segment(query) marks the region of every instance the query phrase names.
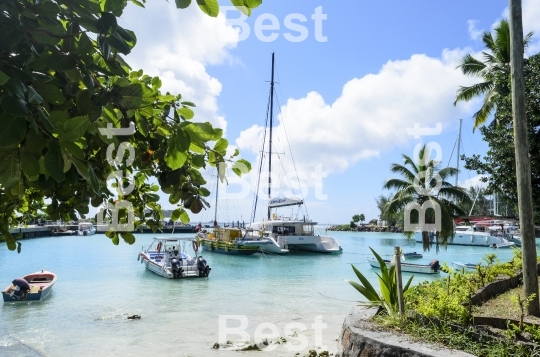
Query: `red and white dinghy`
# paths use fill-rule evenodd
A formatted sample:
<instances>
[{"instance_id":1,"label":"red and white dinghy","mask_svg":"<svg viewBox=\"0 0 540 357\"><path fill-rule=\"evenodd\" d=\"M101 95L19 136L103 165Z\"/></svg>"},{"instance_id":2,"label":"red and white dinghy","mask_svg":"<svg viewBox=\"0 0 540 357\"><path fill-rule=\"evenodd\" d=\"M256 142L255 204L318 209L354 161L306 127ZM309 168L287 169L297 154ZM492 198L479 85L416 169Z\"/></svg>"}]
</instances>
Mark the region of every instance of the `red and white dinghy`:
<instances>
[{"instance_id":1,"label":"red and white dinghy","mask_svg":"<svg viewBox=\"0 0 540 357\"><path fill-rule=\"evenodd\" d=\"M53 286L57 279L56 274L42 269L41 271L27 275L22 278L13 279L11 286L10 284L2 293L4 302L31 301L40 301L47 297L51 292Z\"/></svg>"}]
</instances>

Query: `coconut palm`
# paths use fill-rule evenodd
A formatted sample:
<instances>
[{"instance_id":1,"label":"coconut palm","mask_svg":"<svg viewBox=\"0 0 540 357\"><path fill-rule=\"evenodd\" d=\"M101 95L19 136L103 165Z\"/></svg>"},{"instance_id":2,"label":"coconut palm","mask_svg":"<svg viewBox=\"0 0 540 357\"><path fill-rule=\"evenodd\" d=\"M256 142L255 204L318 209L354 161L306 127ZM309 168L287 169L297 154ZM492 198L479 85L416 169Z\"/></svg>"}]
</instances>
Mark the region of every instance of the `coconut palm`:
<instances>
[{"instance_id":1,"label":"coconut palm","mask_svg":"<svg viewBox=\"0 0 540 357\"><path fill-rule=\"evenodd\" d=\"M479 60L475 58L470 54L465 55L462 59L459 66L463 74L483 79L483 82L478 83L468 87L462 86L458 89L454 103L455 106L459 101L469 101L477 97L484 96L484 100L481 109L472 116L475 121L474 129L485 123L495 108L498 95L495 84L495 79L497 75L503 74L509 77L510 73L510 35L509 24L507 20L502 20L494 30L494 35L488 31L484 32L482 38L487 51L482 52L483 60ZM523 40L525 49L532 35L532 31Z\"/></svg>"},{"instance_id":2,"label":"coconut palm","mask_svg":"<svg viewBox=\"0 0 540 357\"><path fill-rule=\"evenodd\" d=\"M454 186L446 180L458 173L457 168L447 167L438 171L439 167L429 156L431 152L425 144L419 152L418 158L414 159L403 154L404 162L403 166L395 163L391 165L391 172L401 174L402 178L389 179L382 188L396 191L390 201L386 204L384 209L386 215L404 214L414 203L421 205L428 201L441 208L441 220L440 230L435 233L437 251L440 243L444 245L453 238L454 226L453 220L456 216L466 214L455 202L471 202L467 192L461 188ZM422 238L424 251L430 248L429 232L422 226ZM435 223L435 211L427 208L424 219L426 223ZM411 221L419 219L419 212L415 209L411 214ZM414 232L406 232L409 238L413 236Z\"/></svg>"}]
</instances>

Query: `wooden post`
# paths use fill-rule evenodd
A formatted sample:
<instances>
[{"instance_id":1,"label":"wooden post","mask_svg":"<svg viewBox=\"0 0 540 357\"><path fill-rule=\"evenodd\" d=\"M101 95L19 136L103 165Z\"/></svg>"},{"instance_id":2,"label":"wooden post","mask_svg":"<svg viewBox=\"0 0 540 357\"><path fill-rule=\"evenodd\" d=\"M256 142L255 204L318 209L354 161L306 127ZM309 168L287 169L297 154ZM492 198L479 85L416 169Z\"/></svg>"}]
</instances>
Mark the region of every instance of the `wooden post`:
<instances>
[{"instance_id":1,"label":"wooden post","mask_svg":"<svg viewBox=\"0 0 540 357\"><path fill-rule=\"evenodd\" d=\"M538 315L540 311L538 292L537 258L532 197L531 173L525 100L525 90L523 70L523 59L524 55L521 0L510 0L510 21L511 74L512 96L512 106L516 168L517 187L521 237L522 241L523 281L525 299L533 294L537 294L527 307L527 314L532 315Z\"/></svg>"},{"instance_id":2,"label":"wooden post","mask_svg":"<svg viewBox=\"0 0 540 357\"><path fill-rule=\"evenodd\" d=\"M397 247L396 245L394 255L395 269L397 289L399 313L404 314L405 309L404 307L403 288L401 272L401 249L398 245Z\"/></svg>"}]
</instances>

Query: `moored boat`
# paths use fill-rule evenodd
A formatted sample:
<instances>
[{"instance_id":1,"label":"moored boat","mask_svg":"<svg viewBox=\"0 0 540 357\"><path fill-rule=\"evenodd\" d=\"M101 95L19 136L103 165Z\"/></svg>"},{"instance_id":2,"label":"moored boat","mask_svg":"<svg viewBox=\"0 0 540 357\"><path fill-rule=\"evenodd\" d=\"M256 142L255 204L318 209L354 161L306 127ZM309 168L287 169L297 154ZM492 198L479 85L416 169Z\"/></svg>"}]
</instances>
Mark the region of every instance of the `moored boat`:
<instances>
[{"instance_id":1,"label":"moored boat","mask_svg":"<svg viewBox=\"0 0 540 357\"><path fill-rule=\"evenodd\" d=\"M192 257L184 251L186 244L191 243L196 252L199 246L190 238L170 237L164 237L162 238L154 238L153 242L146 248L143 247L138 257L145 265L146 269L163 277L171 279L176 279L196 277L208 277L211 269L208 265L205 259L201 256Z\"/></svg>"},{"instance_id":2,"label":"moored boat","mask_svg":"<svg viewBox=\"0 0 540 357\"><path fill-rule=\"evenodd\" d=\"M242 238L242 231L240 228L226 227L215 227L213 232L207 232L201 231L197 233L197 242L203 250L211 252L233 255L249 255L254 254L260 251L259 244L249 244L250 241Z\"/></svg>"},{"instance_id":3,"label":"moored boat","mask_svg":"<svg viewBox=\"0 0 540 357\"><path fill-rule=\"evenodd\" d=\"M31 301L39 301L45 299L51 292L53 286L57 279L56 274L42 269L40 272L29 274L21 278L14 279L11 285L2 291L3 299L4 302Z\"/></svg>"},{"instance_id":4,"label":"moored boat","mask_svg":"<svg viewBox=\"0 0 540 357\"><path fill-rule=\"evenodd\" d=\"M440 265L438 260L434 260L428 264L421 264L407 263L403 262L400 264L402 272L416 273L427 274L440 274ZM377 259L371 257L367 259L369 264L374 268L380 268L380 265ZM389 269L393 264L394 266L394 262L387 260L383 260Z\"/></svg>"},{"instance_id":5,"label":"moored boat","mask_svg":"<svg viewBox=\"0 0 540 357\"><path fill-rule=\"evenodd\" d=\"M464 270L475 271L478 265L478 264L469 263L457 262L452 262L452 266L457 269Z\"/></svg>"},{"instance_id":6,"label":"moored boat","mask_svg":"<svg viewBox=\"0 0 540 357\"><path fill-rule=\"evenodd\" d=\"M78 235L81 236L92 235L96 234L96 229L92 223L90 222L80 222L78 226Z\"/></svg>"},{"instance_id":7,"label":"moored boat","mask_svg":"<svg viewBox=\"0 0 540 357\"><path fill-rule=\"evenodd\" d=\"M423 257L423 255L419 253L415 252L409 252L407 253L403 253L403 257L406 259L419 259Z\"/></svg>"}]
</instances>

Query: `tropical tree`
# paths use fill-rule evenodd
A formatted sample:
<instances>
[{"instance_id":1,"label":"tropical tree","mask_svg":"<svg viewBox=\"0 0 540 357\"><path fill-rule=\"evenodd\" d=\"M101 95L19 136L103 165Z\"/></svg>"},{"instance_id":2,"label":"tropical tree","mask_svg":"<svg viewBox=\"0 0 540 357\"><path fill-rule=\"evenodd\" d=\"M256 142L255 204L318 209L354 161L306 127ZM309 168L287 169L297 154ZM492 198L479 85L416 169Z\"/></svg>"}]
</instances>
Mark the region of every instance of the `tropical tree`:
<instances>
[{"instance_id":1,"label":"tropical tree","mask_svg":"<svg viewBox=\"0 0 540 357\"><path fill-rule=\"evenodd\" d=\"M475 129L485 123L490 115L496 107L497 99L499 95L495 83L496 76L502 74L509 77L510 73L510 29L508 20L503 20L494 28L494 34L488 31L484 32L482 36L482 40L487 50L482 53L483 60L477 59L470 54L465 55L458 66L465 75L481 78L483 81L468 87L462 86L458 89L454 103L454 105L461 101L469 101L477 97L484 96L484 100L481 108L473 116ZM524 39L524 46L526 47L533 33L529 33Z\"/></svg>"},{"instance_id":2,"label":"tropical tree","mask_svg":"<svg viewBox=\"0 0 540 357\"><path fill-rule=\"evenodd\" d=\"M20 244L10 233L10 228L33 217L43 206L46 199L51 200L45 212L53 219L66 221L87 215L90 203L95 207L107 205L103 215L122 224L133 220L135 227L145 224L157 230L163 217L157 192L161 190L177 208L172 216L177 220L189 221L188 211L196 213L209 206L205 199L209 193L199 169L233 159L225 154L229 143L222 136L223 131L207 123L194 122L193 103L182 98L180 94L162 93L160 79L131 69L123 57L131 52L136 43L136 34L118 25L118 19L129 2L112 0L5 0L0 3L0 239L5 240L9 249L20 251ZM196 0L199 7L210 16L217 16L219 11L218 0ZM115 245L120 237L132 245L135 239L129 231L114 230L106 233ZM260 4L262 0L232 0L233 5L240 6L246 14ZM176 0L177 8L185 8L191 4L191 0ZM133 4L144 7L144 0L131 0ZM239 162L243 168L249 169L249 162ZM117 205L118 201L130 203L127 207ZM157 185L150 182L150 178L157 178ZM242 171L238 166L234 172Z\"/></svg>"},{"instance_id":3,"label":"tropical tree","mask_svg":"<svg viewBox=\"0 0 540 357\"><path fill-rule=\"evenodd\" d=\"M353 214L352 221L353 222L356 224L361 221L361 215L355 214L354 216Z\"/></svg>"},{"instance_id":4,"label":"tropical tree","mask_svg":"<svg viewBox=\"0 0 540 357\"><path fill-rule=\"evenodd\" d=\"M467 192L460 188L454 186L446 180L459 172L456 168L448 167L439 170L439 163L430 158L431 150L425 145L420 148L418 158L414 159L404 154L404 165L395 163L391 165L391 171L403 177L390 179L384 184L383 189L396 190L391 200L385 205L385 213L390 215L397 214L404 215L410 212L410 223L415 223L417 228L421 230L424 250L428 250L430 246L429 232L421 222L428 224L440 224L440 229L435 231L435 242L438 250L440 244L446 245L453 237L454 227L454 218L465 213L455 202L471 202ZM427 208L424 212L423 207L429 204L440 209L440 221L437 221L437 212L432 208ZM405 233L410 237L414 236L414 231L405 229ZM411 209L415 205L423 209Z\"/></svg>"},{"instance_id":5,"label":"tropical tree","mask_svg":"<svg viewBox=\"0 0 540 357\"><path fill-rule=\"evenodd\" d=\"M497 193L500 201L509 203L510 215L514 215L518 199L514 141L514 129L512 111L511 84L508 76L499 76L495 78L497 92L500 93L496 103L497 109L494 115L498 125L494 126L484 126L479 129L483 139L490 147L484 156L474 155L468 157L462 156L465 161L465 168L476 172L484 177L483 181L487 183L485 194ZM536 223L540 223L540 53L527 58L524 63L525 91L525 99L527 119L528 150L531 158L531 172L533 203Z\"/></svg>"},{"instance_id":6,"label":"tropical tree","mask_svg":"<svg viewBox=\"0 0 540 357\"><path fill-rule=\"evenodd\" d=\"M365 220L365 216L364 214L360 214L359 216L359 220L363 225L363 223Z\"/></svg>"},{"instance_id":7,"label":"tropical tree","mask_svg":"<svg viewBox=\"0 0 540 357\"><path fill-rule=\"evenodd\" d=\"M402 216L396 215L397 214L389 215L385 210L387 203L391 201L393 196L392 194L387 195L381 195L375 199L377 206L380 211L379 219L387 221L389 226L395 226L399 224L402 228L403 222Z\"/></svg>"}]
</instances>

